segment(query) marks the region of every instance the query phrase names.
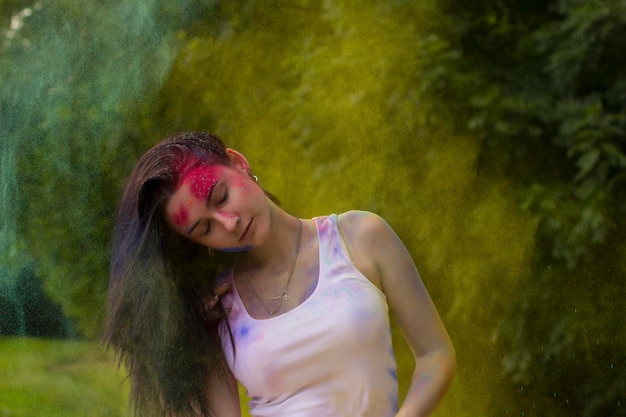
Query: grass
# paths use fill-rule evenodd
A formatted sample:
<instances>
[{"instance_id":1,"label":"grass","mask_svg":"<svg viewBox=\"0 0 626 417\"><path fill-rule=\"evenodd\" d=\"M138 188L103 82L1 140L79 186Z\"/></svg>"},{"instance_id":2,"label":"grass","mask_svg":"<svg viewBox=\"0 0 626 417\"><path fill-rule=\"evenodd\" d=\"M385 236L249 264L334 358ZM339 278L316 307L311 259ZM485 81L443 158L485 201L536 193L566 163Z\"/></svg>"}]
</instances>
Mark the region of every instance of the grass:
<instances>
[{"instance_id":1,"label":"grass","mask_svg":"<svg viewBox=\"0 0 626 417\"><path fill-rule=\"evenodd\" d=\"M129 381L122 383L124 376L123 372L117 370L117 365L112 355L107 353L95 342L40 339L34 338L0 338L0 417L132 417L128 404ZM240 387L240 396L242 400L242 417L249 416L246 402L245 391ZM401 385L406 385L407 376L400 375ZM399 360L403 360L404 349L400 349Z\"/></svg>"},{"instance_id":2,"label":"grass","mask_svg":"<svg viewBox=\"0 0 626 417\"><path fill-rule=\"evenodd\" d=\"M57 417L116 417L129 416L127 405L128 389L125 384L121 384L122 378L111 356L106 354L95 342L73 341L62 341L28 338L0 338L0 417L29 417L34 416Z\"/></svg>"},{"instance_id":3,"label":"grass","mask_svg":"<svg viewBox=\"0 0 626 417\"><path fill-rule=\"evenodd\" d=\"M128 417L132 415L128 406L129 382L122 383L124 376L123 372L117 370L117 365L112 355L105 353L96 342L55 340L28 338L0 338L0 417ZM247 406L242 403L243 417L247 416ZM240 396L245 402L243 389Z\"/></svg>"}]
</instances>

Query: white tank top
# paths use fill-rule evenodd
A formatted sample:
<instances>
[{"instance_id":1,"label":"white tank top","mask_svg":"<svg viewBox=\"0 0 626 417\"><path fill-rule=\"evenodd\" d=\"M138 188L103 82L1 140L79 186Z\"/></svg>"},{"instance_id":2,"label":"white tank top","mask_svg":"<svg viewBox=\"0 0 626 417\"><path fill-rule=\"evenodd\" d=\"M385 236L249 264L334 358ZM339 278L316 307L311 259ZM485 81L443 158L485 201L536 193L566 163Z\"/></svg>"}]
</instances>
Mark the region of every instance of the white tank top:
<instances>
[{"instance_id":1,"label":"white tank top","mask_svg":"<svg viewBox=\"0 0 626 417\"><path fill-rule=\"evenodd\" d=\"M396 415L398 398L396 367L385 295L354 266L342 248L336 215L314 219L317 229L319 245L319 276L317 285L310 297L294 309L273 318L258 320L248 314L234 284L232 293L222 299L224 306L231 309L228 318L236 348L234 356L227 327L223 321L220 325L220 338L227 361L237 380L242 383L251 399L249 406L252 417L389 417Z\"/></svg>"}]
</instances>

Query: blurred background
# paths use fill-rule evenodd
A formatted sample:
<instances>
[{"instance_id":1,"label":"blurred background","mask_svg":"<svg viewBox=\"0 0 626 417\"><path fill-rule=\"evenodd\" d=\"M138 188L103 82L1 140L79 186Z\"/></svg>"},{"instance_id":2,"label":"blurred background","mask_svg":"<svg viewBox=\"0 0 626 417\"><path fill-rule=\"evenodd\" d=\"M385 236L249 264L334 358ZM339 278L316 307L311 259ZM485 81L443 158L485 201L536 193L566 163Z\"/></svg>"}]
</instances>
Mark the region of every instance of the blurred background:
<instances>
[{"instance_id":1,"label":"blurred background","mask_svg":"<svg viewBox=\"0 0 626 417\"><path fill-rule=\"evenodd\" d=\"M0 0L0 416L127 416L127 384L112 355L103 351L99 340L106 299L112 218L123 184L139 155L169 134L182 130L210 130L248 157L263 187L279 197L285 209L303 218L356 209L375 211L386 219L406 243L456 345L459 367L453 386L434 416L626 416L626 239L626 0L389 0L229 0ZM404 393L412 365L408 351L394 326L401 387Z\"/></svg>"}]
</instances>

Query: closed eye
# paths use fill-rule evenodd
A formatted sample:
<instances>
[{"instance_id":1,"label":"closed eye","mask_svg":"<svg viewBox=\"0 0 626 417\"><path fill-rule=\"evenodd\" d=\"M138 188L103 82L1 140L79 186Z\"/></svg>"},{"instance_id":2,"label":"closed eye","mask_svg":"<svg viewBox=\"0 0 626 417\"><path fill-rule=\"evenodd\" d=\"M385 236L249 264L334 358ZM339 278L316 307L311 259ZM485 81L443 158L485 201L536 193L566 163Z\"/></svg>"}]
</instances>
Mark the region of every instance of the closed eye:
<instances>
[{"instance_id":1,"label":"closed eye","mask_svg":"<svg viewBox=\"0 0 626 417\"><path fill-rule=\"evenodd\" d=\"M221 199L217 204L220 205L224 203L228 200L229 195L227 190L225 190L224 193L223 197ZM208 222L207 220L205 229L203 233L202 234L203 236L208 234L211 230L211 225L209 220ZM207 199L207 205L210 205L210 194Z\"/></svg>"}]
</instances>

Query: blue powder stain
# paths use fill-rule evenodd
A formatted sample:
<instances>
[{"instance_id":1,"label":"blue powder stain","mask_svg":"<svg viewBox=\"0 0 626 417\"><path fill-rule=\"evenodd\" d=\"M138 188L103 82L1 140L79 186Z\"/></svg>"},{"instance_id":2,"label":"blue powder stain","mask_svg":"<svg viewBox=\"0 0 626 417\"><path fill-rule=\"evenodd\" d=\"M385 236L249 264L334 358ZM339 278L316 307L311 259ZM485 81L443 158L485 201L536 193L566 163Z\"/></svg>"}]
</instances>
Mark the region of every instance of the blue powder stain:
<instances>
[{"instance_id":1,"label":"blue powder stain","mask_svg":"<svg viewBox=\"0 0 626 417\"><path fill-rule=\"evenodd\" d=\"M224 248L219 250L222 252L234 253L237 252L242 252L250 250L253 248L253 245L246 245L246 246L239 248Z\"/></svg>"},{"instance_id":2,"label":"blue powder stain","mask_svg":"<svg viewBox=\"0 0 626 417\"><path fill-rule=\"evenodd\" d=\"M394 368L389 368L387 371L388 373L393 379L396 383L394 388L393 388L391 392L388 393L388 398L391 404L393 404L394 410L394 414L398 412L399 395L397 387L398 380L397 375L396 369Z\"/></svg>"},{"instance_id":3,"label":"blue powder stain","mask_svg":"<svg viewBox=\"0 0 626 417\"><path fill-rule=\"evenodd\" d=\"M242 326L239 330L239 332L238 332L241 337L245 337L249 334L249 330L248 326Z\"/></svg>"},{"instance_id":4,"label":"blue powder stain","mask_svg":"<svg viewBox=\"0 0 626 417\"><path fill-rule=\"evenodd\" d=\"M398 397L398 393L396 392L388 395L388 398L392 406L393 415L397 414L399 408L398 407L399 398Z\"/></svg>"}]
</instances>

